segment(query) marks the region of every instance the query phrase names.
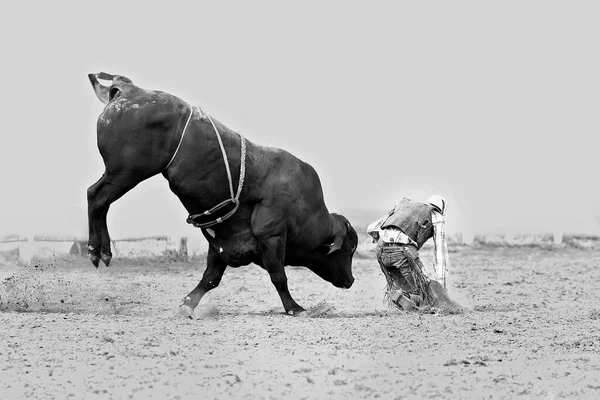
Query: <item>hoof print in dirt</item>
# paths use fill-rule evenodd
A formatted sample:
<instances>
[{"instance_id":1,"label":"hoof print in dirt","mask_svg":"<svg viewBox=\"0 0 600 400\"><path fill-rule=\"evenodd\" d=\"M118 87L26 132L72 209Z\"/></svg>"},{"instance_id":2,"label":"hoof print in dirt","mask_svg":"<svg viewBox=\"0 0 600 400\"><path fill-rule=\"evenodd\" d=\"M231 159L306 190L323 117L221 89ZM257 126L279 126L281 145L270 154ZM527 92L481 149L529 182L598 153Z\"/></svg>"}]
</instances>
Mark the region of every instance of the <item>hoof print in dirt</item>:
<instances>
[{"instance_id":1,"label":"hoof print in dirt","mask_svg":"<svg viewBox=\"0 0 600 400\"><path fill-rule=\"evenodd\" d=\"M305 313L307 317L316 318L321 318L329 316L331 313L335 311L335 307L332 305L328 303L324 302L321 302L311 308Z\"/></svg>"}]
</instances>

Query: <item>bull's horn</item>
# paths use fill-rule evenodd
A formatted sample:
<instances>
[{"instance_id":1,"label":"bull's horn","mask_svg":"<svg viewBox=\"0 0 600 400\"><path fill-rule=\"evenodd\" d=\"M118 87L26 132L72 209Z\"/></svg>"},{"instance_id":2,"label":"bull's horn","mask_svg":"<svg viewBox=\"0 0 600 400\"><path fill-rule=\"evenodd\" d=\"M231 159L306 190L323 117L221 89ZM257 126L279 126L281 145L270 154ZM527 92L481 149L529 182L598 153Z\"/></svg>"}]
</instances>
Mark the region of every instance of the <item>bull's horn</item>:
<instances>
[{"instance_id":1,"label":"bull's horn","mask_svg":"<svg viewBox=\"0 0 600 400\"><path fill-rule=\"evenodd\" d=\"M104 86L98 82L98 78L108 80L112 80L114 76L102 72L97 74L88 74L88 76L96 94L100 101L105 104L108 104L109 100L109 87Z\"/></svg>"}]
</instances>

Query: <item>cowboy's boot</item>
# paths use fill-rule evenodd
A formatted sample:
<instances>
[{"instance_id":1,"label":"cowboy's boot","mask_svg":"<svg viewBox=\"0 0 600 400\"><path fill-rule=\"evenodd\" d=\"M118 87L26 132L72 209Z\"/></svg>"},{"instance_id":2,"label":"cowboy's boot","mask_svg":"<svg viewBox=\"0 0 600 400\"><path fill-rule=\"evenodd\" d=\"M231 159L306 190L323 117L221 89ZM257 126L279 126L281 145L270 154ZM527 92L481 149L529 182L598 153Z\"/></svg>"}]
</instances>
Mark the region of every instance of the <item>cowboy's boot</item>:
<instances>
[{"instance_id":1,"label":"cowboy's boot","mask_svg":"<svg viewBox=\"0 0 600 400\"><path fill-rule=\"evenodd\" d=\"M421 306L423 302L423 298L421 295L415 294L411 294L410 293L409 298L417 307L419 307Z\"/></svg>"},{"instance_id":2,"label":"cowboy's boot","mask_svg":"<svg viewBox=\"0 0 600 400\"><path fill-rule=\"evenodd\" d=\"M390 293L390 298L394 304L400 307L405 311L417 311L417 304L411 299L410 299L404 295L401 290L397 290ZM411 297L415 295L410 295Z\"/></svg>"},{"instance_id":3,"label":"cowboy's boot","mask_svg":"<svg viewBox=\"0 0 600 400\"><path fill-rule=\"evenodd\" d=\"M415 302L403 295L400 298L397 302L403 309L404 311L411 312L418 311L418 308Z\"/></svg>"}]
</instances>

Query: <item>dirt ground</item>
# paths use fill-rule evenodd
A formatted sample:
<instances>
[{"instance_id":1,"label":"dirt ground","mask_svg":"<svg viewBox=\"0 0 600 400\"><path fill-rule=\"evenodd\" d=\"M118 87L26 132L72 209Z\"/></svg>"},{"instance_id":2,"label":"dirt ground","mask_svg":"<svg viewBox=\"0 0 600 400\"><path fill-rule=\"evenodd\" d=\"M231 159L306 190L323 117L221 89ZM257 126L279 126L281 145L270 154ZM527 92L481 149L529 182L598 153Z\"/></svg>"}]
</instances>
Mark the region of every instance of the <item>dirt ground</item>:
<instances>
[{"instance_id":1,"label":"dirt ground","mask_svg":"<svg viewBox=\"0 0 600 400\"><path fill-rule=\"evenodd\" d=\"M96 270L86 258L66 257L36 261L28 267L16 267L12 255L0 256L0 398L79 399L189 399L376 398L389 399L412 398L600 398L600 250L559 247L471 248L452 248L451 295L468 309L460 314L410 314L386 308L382 300L385 281L373 257L354 259L355 285L349 290L337 289L303 268L287 268L290 290L297 302L309 310L309 317L284 316L282 306L266 272L255 266L227 270L220 286L199 307L194 321L178 315L179 300L199 282L204 264L159 260L115 260L113 265ZM431 264L431 254L421 254L426 266Z\"/></svg>"}]
</instances>

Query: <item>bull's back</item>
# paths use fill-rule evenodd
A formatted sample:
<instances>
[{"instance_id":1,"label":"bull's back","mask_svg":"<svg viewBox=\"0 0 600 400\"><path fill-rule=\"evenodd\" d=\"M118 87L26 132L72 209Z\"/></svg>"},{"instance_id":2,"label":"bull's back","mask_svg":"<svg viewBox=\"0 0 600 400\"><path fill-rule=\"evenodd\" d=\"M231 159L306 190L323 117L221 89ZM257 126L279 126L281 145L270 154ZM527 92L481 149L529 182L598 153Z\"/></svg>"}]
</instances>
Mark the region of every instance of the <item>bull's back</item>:
<instances>
[{"instance_id":1,"label":"bull's back","mask_svg":"<svg viewBox=\"0 0 600 400\"><path fill-rule=\"evenodd\" d=\"M293 239L302 236L303 232L308 232L320 229L329 222L328 217L329 213L325 205L320 179L315 169L309 164L301 160L292 154L282 149L256 145L256 164L258 174L256 183L261 192L260 197L261 204L267 205L271 210L287 220L288 239Z\"/></svg>"},{"instance_id":2,"label":"bull's back","mask_svg":"<svg viewBox=\"0 0 600 400\"><path fill-rule=\"evenodd\" d=\"M268 192L295 196L290 199L295 201L302 199L316 207L324 206L321 183L318 175L316 171L312 166L285 150L277 148L261 146L256 146L256 150L260 155L259 157L258 168L264 171L259 175L263 175L264 182L268 183L265 188Z\"/></svg>"}]
</instances>

